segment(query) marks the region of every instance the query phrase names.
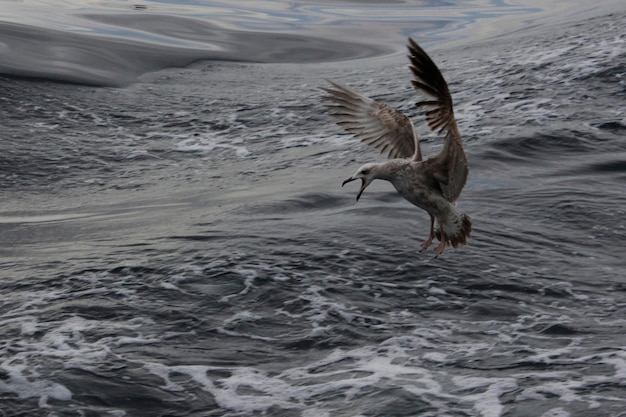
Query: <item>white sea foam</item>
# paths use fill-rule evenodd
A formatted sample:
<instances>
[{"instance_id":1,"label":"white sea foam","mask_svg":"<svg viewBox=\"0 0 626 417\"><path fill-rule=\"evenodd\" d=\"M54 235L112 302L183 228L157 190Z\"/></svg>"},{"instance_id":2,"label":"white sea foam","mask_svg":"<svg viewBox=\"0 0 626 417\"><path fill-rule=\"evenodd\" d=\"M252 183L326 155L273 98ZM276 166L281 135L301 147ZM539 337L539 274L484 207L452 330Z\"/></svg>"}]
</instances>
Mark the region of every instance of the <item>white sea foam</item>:
<instances>
[{"instance_id":1,"label":"white sea foam","mask_svg":"<svg viewBox=\"0 0 626 417\"><path fill-rule=\"evenodd\" d=\"M499 398L505 393L513 392L519 388L514 377L494 378L484 378L464 376L452 376L453 385L448 384L450 370L433 370L420 366L421 361L413 347L401 347L392 340L379 346L368 346L352 349L335 349L326 357L302 366L287 369L275 375L257 368L244 367L176 366L169 367L155 363L144 364L146 370L162 378L163 382L162 388L173 391L184 390L184 386L171 380L172 375L186 374L204 390L211 393L220 407L238 413L264 412L273 407L301 410L303 417L313 412L324 413L324 397L341 395L347 404L357 400L374 386L380 389L385 386L398 387L415 396L426 399L439 410L437 415L451 415L455 409L453 405L456 401L473 409L479 417L497 417L503 414L504 407ZM471 390L469 394L462 394L466 390Z\"/></svg>"},{"instance_id":2,"label":"white sea foam","mask_svg":"<svg viewBox=\"0 0 626 417\"><path fill-rule=\"evenodd\" d=\"M195 136L189 137L189 135L181 135L177 138L176 149L181 152L189 152L208 153L223 149L228 149L234 151L236 156L240 158L244 158L249 156L250 152L240 139L227 138L214 134L203 134Z\"/></svg>"},{"instance_id":3,"label":"white sea foam","mask_svg":"<svg viewBox=\"0 0 626 417\"><path fill-rule=\"evenodd\" d=\"M249 268L239 267L232 271L244 277L244 283L243 281L244 288L240 291L236 293L227 295L221 297L220 302L226 302L235 297L244 295L248 293L254 286L254 282L258 275L258 271L253 268Z\"/></svg>"},{"instance_id":4,"label":"white sea foam","mask_svg":"<svg viewBox=\"0 0 626 417\"><path fill-rule=\"evenodd\" d=\"M316 134L304 135L284 134L286 135L281 140L281 148L284 149L299 147L305 147L322 144L326 146L330 146L345 151L348 144L353 144L357 143L351 135L329 134ZM335 152L331 149L325 149L329 152Z\"/></svg>"},{"instance_id":5,"label":"white sea foam","mask_svg":"<svg viewBox=\"0 0 626 417\"><path fill-rule=\"evenodd\" d=\"M543 417L570 417L571 415L569 412L565 411L562 407L558 407L547 411L540 416Z\"/></svg>"},{"instance_id":6,"label":"white sea foam","mask_svg":"<svg viewBox=\"0 0 626 417\"><path fill-rule=\"evenodd\" d=\"M48 304L65 301L67 295L64 291L54 290L40 291L16 292L12 295L12 301L17 307L3 313L0 324L4 329L19 326L21 339L17 341L7 339L4 346L10 349L1 349L2 357L0 368L6 373L6 377L0 378L0 392L14 394L23 399L37 398L39 406L43 408L49 407L48 400L67 401L72 400L72 392L65 386L55 381L37 369L49 367L56 362L61 369L77 368L89 370L106 361L111 353L111 347L132 344L151 344L153 340L140 337L125 337L120 334L126 331L136 331L145 324L145 319L119 323L108 322L101 320L90 320L76 316L71 316L54 321L40 320L39 316ZM84 334L94 331L100 332L109 326L111 336L92 340ZM74 293L75 297L102 293L97 288Z\"/></svg>"},{"instance_id":7,"label":"white sea foam","mask_svg":"<svg viewBox=\"0 0 626 417\"><path fill-rule=\"evenodd\" d=\"M221 326L217 327L217 332L231 336L248 338L250 339L268 341L273 341L277 340L276 338L257 335L239 331L231 330L230 327L236 327L241 324L249 323L253 324L257 321L263 319L263 316L247 311L240 311L225 320Z\"/></svg>"},{"instance_id":8,"label":"white sea foam","mask_svg":"<svg viewBox=\"0 0 626 417\"><path fill-rule=\"evenodd\" d=\"M349 401L355 398L370 387L395 381L416 395L425 394L440 395L442 390L439 383L433 379L430 371L417 367L408 367L396 362L405 357L404 351L390 347L381 353L377 347L368 347L349 350L337 349L324 359L315 361L304 367L291 368L274 375L256 368L245 367L231 368L219 368L204 366L178 366L168 367L158 364L146 364L145 368L164 380L163 388L174 391L183 390L182 386L171 381L170 374L185 374L201 385L203 389L211 393L220 406L231 411L247 413L265 411L271 407L305 410L308 415L318 408L320 413L324 413L323 404L316 404L316 399L329 395L333 396L340 392ZM210 379L209 373L216 370L229 372L229 376Z\"/></svg>"},{"instance_id":9,"label":"white sea foam","mask_svg":"<svg viewBox=\"0 0 626 417\"><path fill-rule=\"evenodd\" d=\"M468 389L473 390L478 388L483 391L479 393L466 395L462 397L462 401L471 403L478 414L484 417L498 417L503 414L504 407L499 399L502 394L516 390L518 386L514 378L490 378L457 376L453 377L453 381L459 388L464 390Z\"/></svg>"}]
</instances>

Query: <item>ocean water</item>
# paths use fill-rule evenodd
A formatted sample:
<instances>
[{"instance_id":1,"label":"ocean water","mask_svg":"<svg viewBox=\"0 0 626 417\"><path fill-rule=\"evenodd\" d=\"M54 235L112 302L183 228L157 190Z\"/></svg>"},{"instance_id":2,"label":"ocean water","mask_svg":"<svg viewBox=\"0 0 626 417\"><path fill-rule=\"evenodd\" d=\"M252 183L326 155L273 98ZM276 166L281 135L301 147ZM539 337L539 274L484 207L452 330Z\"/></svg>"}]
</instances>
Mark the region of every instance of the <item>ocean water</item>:
<instances>
[{"instance_id":1,"label":"ocean water","mask_svg":"<svg viewBox=\"0 0 626 417\"><path fill-rule=\"evenodd\" d=\"M333 417L337 416L626 417L626 54L625 7L617 3L594 4L512 5L500 2L316 2L241 2L237 6L201 2L2 2L0 22L0 416L228 416ZM435 258L433 252L417 253L428 232L429 217L399 197L388 183L372 184L356 204L356 186L340 186L363 162L382 160L377 153L340 131L322 105L320 88L330 78L401 109L414 119L426 156L440 149L441 139L429 131L414 103L421 98L412 89L404 47L408 35L424 45L449 82L470 168L469 181L457 205L473 219L474 230L467 246Z\"/></svg>"}]
</instances>

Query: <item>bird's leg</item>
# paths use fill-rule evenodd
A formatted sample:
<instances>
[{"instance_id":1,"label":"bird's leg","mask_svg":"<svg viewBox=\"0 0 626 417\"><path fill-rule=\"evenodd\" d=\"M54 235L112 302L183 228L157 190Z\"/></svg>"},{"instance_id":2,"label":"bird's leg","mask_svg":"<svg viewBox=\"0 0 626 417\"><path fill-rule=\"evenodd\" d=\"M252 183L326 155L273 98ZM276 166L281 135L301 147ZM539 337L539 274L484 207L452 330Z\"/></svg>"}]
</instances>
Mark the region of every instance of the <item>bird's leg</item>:
<instances>
[{"instance_id":1,"label":"bird's leg","mask_svg":"<svg viewBox=\"0 0 626 417\"><path fill-rule=\"evenodd\" d=\"M429 213L431 221L430 229L430 233L428 238L422 245L420 251L421 252L428 248L431 244L435 236L434 226L435 218L432 214Z\"/></svg>"},{"instance_id":2,"label":"bird's leg","mask_svg":"<svg viewBox=\"0 0 626 417\"><path fill-rule=\"evenodd\" d=\"M440 231L441 235L441 238L440 243L435 250L436 256L434 257L437 257L443 253L446 245L447 243L447 238L444 233L442 227Z\"/></svg>"}]
</instances>

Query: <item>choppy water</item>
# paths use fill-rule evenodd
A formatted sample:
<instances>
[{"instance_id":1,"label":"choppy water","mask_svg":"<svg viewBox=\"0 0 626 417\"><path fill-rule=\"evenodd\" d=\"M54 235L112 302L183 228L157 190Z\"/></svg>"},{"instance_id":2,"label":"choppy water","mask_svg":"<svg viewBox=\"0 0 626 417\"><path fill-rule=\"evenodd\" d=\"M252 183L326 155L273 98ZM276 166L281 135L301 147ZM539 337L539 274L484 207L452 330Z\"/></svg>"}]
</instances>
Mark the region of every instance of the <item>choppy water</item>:
<instances>
[{"instance_id":1,"label":"choppy water","mask_svg":"<svg viewBox=\"0 0 626 417\"><path fill-rule=\"evenodd\" d=\"M428 216L397 196L388 183L372 185L355 205L356 190L339 186L363 162L381 159L376 153L341 133L324 112L318 88L329 77L402 109L415 119L427 154L437 151L441 140L428 132L413 104L418 99L410 85L406 59L401 55L326 63L267 63L199 62L190 67L148 74L124 88L100 88L0 76L1 147L0 160L0 411L7 416L525 416L623 416L626 405L626 283L625 277L626 91L625 12L618 9L593 17L523 30L514 35L429 50L449 81L470 165L470 178L458 205L471 216L475 227L469 245L438 258L416 252L428 231Z\"/></svg>"}]
</instances>

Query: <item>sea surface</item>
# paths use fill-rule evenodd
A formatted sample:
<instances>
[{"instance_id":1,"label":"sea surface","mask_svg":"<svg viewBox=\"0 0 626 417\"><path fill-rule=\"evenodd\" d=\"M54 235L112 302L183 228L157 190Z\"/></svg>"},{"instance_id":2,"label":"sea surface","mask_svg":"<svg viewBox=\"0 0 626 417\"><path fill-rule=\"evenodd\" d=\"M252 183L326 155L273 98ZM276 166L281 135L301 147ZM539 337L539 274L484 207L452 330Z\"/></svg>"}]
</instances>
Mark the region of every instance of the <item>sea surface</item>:
<instances>
[{"instance_id":1,"label":"sea surface","mask_svg":"<svg viewBox=\"0 0 626 417\"><path fill-rule=\"evenodd\" d=\"M233 2L4 1L0 10L0 416L389 417L626 417L626 6L623 2L379 1L249 1ZM427 156L441 149L441 138L429 131L414 104L422 98L411 88L405 46L408 35L424 46L448 80L470 167L469 179L457 206L473 219L473 233L468 245L435 258L433 250L417 252L428 233L429 215L400 198L389 183L372 184L356 204L357 184L341 185L361 164L383 158L341 130L323 108L320 88L331 78L412 116Z\"/></svg>"}]
</instances>

